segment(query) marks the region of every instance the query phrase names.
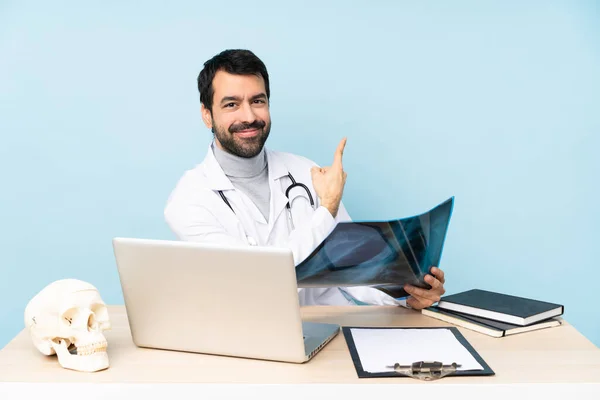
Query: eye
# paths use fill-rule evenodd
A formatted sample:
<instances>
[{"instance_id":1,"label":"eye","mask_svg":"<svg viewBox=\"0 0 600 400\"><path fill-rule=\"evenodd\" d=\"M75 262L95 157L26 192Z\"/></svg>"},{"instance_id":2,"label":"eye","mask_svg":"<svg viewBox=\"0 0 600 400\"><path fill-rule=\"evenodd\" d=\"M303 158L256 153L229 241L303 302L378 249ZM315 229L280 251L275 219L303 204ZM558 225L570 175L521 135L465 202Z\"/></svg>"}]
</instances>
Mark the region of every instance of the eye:
<instances>
[{"instance_id":1,"label":"eye","mask_svg":"<svg viewBox=\"0 0 600 400\"><path fill-rule=\"evenodd\" d=\"M235 106L235 103L228 103L224 105L224 108L231 108Z\"/></svg>"},{"instance_id":2,"label":"eye","mask_svg":"<svg viewBox=\"0 0 600 400\"><path fill-rule=\"evenodd\" d=\"M254 103L259 104L265 104L266 102L265 100L261 99L256 99L254 102Z\"/></svg>"}]
</instances>

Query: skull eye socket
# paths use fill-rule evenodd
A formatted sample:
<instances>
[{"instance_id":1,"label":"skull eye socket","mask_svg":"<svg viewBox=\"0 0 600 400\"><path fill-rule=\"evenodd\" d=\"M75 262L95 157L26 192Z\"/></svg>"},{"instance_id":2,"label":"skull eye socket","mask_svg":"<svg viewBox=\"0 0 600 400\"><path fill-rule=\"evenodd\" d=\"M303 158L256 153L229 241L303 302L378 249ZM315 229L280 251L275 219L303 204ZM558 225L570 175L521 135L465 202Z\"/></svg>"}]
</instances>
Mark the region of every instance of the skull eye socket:
<instances>
[{"instance_id":1,"label":"skull eye socket","mask_svg":"<svg viewBox=\"0 0 600 400\"><path fill-rule=\"evenodd\" d=\"M88 327L89 326L91 330L100 330L105 329L110 326L109 317L108 311L106 305L102 303L97 303L92 306L91 309L93 313L89 321Z\"/></svg>"},{"instance_id":2,"label":"skull eye socket","mask_svg":"<svg viewBox=\"0 0 600 400\"><path fill-rule=\"evenodd\" d=\"M93 313L89 315L87 323L88 329L89 330L98 330L99 328L98 322L97 322L95 317Z\"/></svg>"},{"instance_id":3,"label":"skull eye socket","mask_svg":"<svg viewBox=\"0 0 600 400\"><path fill-rule=\"evenodd\" d=\"M62 314L62 320L67 326L81 327L81 319L87 316L81 309L75 307L70 309L69 309Z\"/></svg>"},{"instance_id":4,"label":"skull eye socket","mask_svg":"<svg viewBox=\"0 0 600 400\"><path fill-rule=\"evenodd\" d=\"M104 304L99 303L90 306L90 308L80 308L74 307L65 311L62 315L62 322L68 326L78 329L85 329L86 327L90 331L96 331L102 329L108 320L108 313Z\"/></svg>"},{"instance_id":5,"label":"skull eye socket","mask_svg":"<svg viewBox=\"0 0 600 400\"><path fill-rule=\"evenodd\" d=\"M106 321L109 319L108 314L107 307L103 304L94 304L91 308L91 309L95 316L95 320L100 321Z\"/></svg>"}]
</instances>

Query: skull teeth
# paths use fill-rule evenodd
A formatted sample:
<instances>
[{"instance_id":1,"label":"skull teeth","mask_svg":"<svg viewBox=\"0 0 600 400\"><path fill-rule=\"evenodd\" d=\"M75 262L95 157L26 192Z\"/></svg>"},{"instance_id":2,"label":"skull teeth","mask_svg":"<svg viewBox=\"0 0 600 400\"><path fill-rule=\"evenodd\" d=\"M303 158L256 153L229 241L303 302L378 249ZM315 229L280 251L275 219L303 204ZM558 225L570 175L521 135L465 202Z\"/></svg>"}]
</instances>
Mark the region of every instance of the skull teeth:
<instances>
[{"instance_id":1,"label":"skull teeth","mask_svg":"<svg viewBox=\"0 0 600 400\"><path fill-rule=\"evenodd\" d=\"M96 343L90 344L82 346L77 347L77 355L80 356L86 356L98 353L106 352L107 348L107 342L98 342Z\"/></svg>"}]
</instances>

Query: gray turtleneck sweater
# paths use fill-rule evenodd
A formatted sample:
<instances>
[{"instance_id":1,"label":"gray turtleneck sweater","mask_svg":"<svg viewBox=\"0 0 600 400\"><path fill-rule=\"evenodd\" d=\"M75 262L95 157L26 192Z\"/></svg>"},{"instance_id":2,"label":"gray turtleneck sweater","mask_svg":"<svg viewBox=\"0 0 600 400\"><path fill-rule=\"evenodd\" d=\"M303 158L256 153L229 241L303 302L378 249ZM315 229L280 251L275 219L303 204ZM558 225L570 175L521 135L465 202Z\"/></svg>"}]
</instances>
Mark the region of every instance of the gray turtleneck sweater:
<instances>
[{"instance_id":1,"label":"gray turtleneck sweater","mask_svg":"<svg viewBox=\"0 0 600 400\"><path fill-rule=\"evenodd\" d=\"M251 199L260 211L267 222L269 218L270 190L268 179L267 157L264 149L256 156L252 158L243 158L229 153L221 149L213 142L212 147L215 158L228 178L236 189L241 191Z\"/></svg>"}]
</instances>

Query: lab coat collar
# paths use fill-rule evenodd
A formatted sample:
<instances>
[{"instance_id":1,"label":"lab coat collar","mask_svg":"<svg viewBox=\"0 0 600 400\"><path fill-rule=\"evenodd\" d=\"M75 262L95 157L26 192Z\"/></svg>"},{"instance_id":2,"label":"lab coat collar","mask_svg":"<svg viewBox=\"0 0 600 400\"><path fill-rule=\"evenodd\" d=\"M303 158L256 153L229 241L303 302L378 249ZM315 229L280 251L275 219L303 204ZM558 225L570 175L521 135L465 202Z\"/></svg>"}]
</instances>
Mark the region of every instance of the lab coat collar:
<instances>
[{"instance_id":1,"label":"lab coat collar","mask_svg":"<svg viewBox=\"0 0 600 400\"><path fill-rule=\"evenodd\" d=\"M288 200L281 188L281 184L276 184L276 181L288 175L289 171L283 160L279 157L277 153L272 152L265 148L269 180L269 185L271 193L270 200L269 231L272 231L274 224L280 213L284 210ZM227 190L235 190L234 186L225 174L215 157L211 147L214 143L214 139L208 147L207 155L202 163L209 188L214 191ZM255 207L250 212L254 220L258 222L265 223L266 221L258 209Z\"/></svg>"},{"instance_id":2,"label":"lab coat collar","mask_svg":"<svg viewBox=\"0 0 600 400\"><path fill-rule=\"evenodd\" d=\"M274 152L267 151L267 159L269 174L269 184L271 193L270 200L269 231L271 235L275 222L288 203L288 199L283 191L281 183L279 183L279 179L287 177L289 171L284 162L278 154Z\"/></svg>"},{"instance_id":3,"label":"lab coat collar","mask_svg":"<svg viewBox=\"0 0 600 400\"><path fill-rule=\"evenodd\" d=\"M287 176L289 172L287 167L281 159L274 153L265 148L267 156L267 163L269 174L269 178L271 181L282 178L282 177Z\"/></svg>"},{"instance_id":4,"label":"lab coat collar","mask_svg":"<svg viewBox=\"0 0 600 400\"><path fill-rule=\"evenodd\" d=\"M215 191L228 190L234 189L234 187L230 180L227 177L219 164L216 159L213 152L212 147L214 140L209 144L207 153L205 158L202 163L207 181L210 189Z\"/></svg>"}]
</instances>

